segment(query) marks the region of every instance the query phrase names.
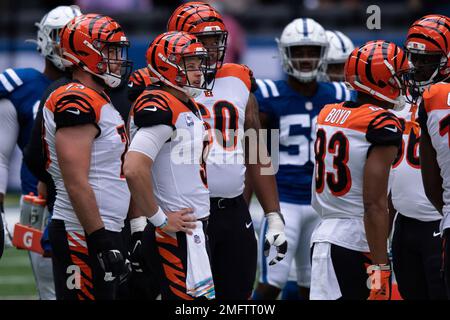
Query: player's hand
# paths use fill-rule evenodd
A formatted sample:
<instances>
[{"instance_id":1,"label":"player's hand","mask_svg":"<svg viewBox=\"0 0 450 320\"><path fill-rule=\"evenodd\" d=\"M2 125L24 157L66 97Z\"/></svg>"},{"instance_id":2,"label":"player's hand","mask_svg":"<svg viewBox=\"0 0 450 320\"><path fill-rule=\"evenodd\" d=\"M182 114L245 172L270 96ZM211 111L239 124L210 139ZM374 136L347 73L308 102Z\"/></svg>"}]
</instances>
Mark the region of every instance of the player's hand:
<instances>
[{"instance_id":1,"label":"player's hand","mask_svg":"<svg viewBox=\"0 0 450 320\"><path fill-rule=\"evenodd\" d=\"M91 233L87 237L88 246L92 248L98 260L100 265L104 271L104 281L107 282L114 281L117 277L121 281L126 278L130 272L129 263L127 264L121 252L115 247L110 234L103 228L102 228Z\"/></svg>"},{"instance_id":2,"label":"player's hand","mask_svg":"<svg viewBox=\"0 0 450 320\"><path fill-rule=\"evenodd\" d=\"M368 283L371 291L368 300L390 300L391 290L391 269L389 264L381 264L377 265L372 265L367 268L367 272L369 275Z\"/></svg>"},{"instance_id":3,"label":"player's hand","mask_svg":"<svg viewBox=\"0 0 450 320\"><path fill-rule=\"evenodd\" d=\"M3 203L0 203L0 257L2 256L4 248L11 248L13 247L12 240L12 236L7 223L3 205Z\"/></svg>"},{"instance_id":4,"label":"player's hand","mask_svg":"<svg viewBox=\"0 0 450 320\"><path fill-rule=\"evenodd\" d=\"M42 198L47 199L48 197L47 184L41 181L38 181L37 187L38 195L42 196Z\"/></svg>"},{"instance_id":5,"label":"player's hand","mask_svg":"<svg viewBox=\"0 0 450 320\"><path fill-rule=\"evenodd\" d=\"M192 236L192 230L195 229L196 225L195 223L197 220L191 208L187 208L177 211L166 211L165 213L167 216L167 224L160 228L164 231L173 232L177 232L181 231L186 233Z\"/></svg>"},{"instance_id":6,"label":"player's hand","mask_svg":"<svg viewBox=\"0 0 450 320\"><path fill-rule=\"evenodd\" d=\"M130 256L131 267L133 272L142 273L143 271L143 267L142 244L142 240L143 232L147 224L147 221L146 217L137 217L139 218L134 218L130 220L131 234L131 244L129 256Z\"/></svg>"},{"instance_id":7,"label":"player's hand","mask_svg":"<svg viewBox=\"0 0 450 320\"><path fill-rule=\"evenodd\" d=\"M266 215L268 224L268 228L265 235L264 248L264 255L267 257L269 254L271 246L275 246L277 251L276 257L270 261L269 265L274 265L280 261L284 258L287 251L288 245L284 231L285 223L282 214L278 212L271 212Z\"/></svg>"}]
</instances>

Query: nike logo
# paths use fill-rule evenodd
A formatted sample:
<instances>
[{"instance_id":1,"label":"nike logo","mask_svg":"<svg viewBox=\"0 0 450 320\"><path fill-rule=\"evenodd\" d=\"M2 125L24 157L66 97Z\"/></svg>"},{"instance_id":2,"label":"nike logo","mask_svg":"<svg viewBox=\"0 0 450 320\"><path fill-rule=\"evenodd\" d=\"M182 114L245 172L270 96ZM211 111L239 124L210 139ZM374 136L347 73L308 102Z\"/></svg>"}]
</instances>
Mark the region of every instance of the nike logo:
<instances>
[{"instance_id":1,"label":"nike logo","mask_svg":"<svg viewBox=\"0 0 450 320\"><path fill-rule=\"evenodd\" d=\"M151 108L149 107L144 108L143 110L150 111L156 111L157 110L157 106L156 108L155 106Z\"/></svg>"},{"instance_id":2,"label":"nike logo","mask_svg":"<svg viewBox=\"0 0 450 320\"><path fill-rule=\"evenodd\" d=\"M397 132L397 127L392 128L390 127L383 127L386 129L395 133Z\"/></svg>"},{"instance_id":3,"label":"nike logo","mask_svg":"<svg viewBox=\"0 0 450 320\"><path fill-rule=\"evenodd\" d=\"M246 228L249 229L252 224L252 222L248 223L249 224L245 223Z\"/></svg>"},{"instance_id":4,"label":"nike logo","mask_svg":"<svg viewBox=\"0 0 450 320\"><path fill-rule=\"evenodd\" d=\"M434 232L433 235L433 237L436 237L440 235L442 233L438 232Z\"/></svg>"},{"instance_id":5,"label":"nike logo","mask_svg":"<svg viewBox=\"0 0 450 320\"><path fill-rule=\"evenodd\" d=\"M80 110L78 109L68 109L65 111L78 115L80 114Z\"/></svg>"}]
</instances>

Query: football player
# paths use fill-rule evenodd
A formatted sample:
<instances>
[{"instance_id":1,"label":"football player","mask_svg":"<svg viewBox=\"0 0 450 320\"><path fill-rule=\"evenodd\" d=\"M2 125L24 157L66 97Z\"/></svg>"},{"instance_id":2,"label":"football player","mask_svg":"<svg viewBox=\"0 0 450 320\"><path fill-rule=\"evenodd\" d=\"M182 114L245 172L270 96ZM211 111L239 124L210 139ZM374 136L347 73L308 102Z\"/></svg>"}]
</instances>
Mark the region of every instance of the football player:
<instances>
[{"instance_id":1,"label":"football player","mask_svg":"<svg viewBox=\"0 0 450 320\"><path fill-rule=\"evenodd\" d=\"M316 140L314 145L315 161L312 205L323 219L314 231L311 241L313 245L311 285L311 299L361 299L388 300L390 296L390 268L387 252L387 242L389 230L389 223L387 205L387 193L390 168L398 152L402 137L403 126L399 119L386 109L401 109L404 105L402 98L403 85L399 73L409 67L405 53L396 45L386 41L379 40L369 42L354 50L349 57L345 65L345 80L358 92L356 102L347 101L340 103L326 105L319 114L317 121Z\"/></svg>"},{"instance_id":2,"label":"football player","mask_svg":"<svg viewBox=\"0 0 450 320\"><path fill-rule=\"evenodd\" d=\"M419 108L419 118L422 131L420 142L420 161L425 193L438 212L443 215L439 230L444 242L443 255L443 270L447 296L450 297L450 246L449 241L450 227L450 88L448 81L450 74L450 50L449 46L450 36L450 18L440 15L429 15L418 20L411 28L412 32L408 34L408 51L411 57L411 61L414 66L414 71L410 82L414 88L420 92L423 87L433 84L422 93L423 100Z\"/></svg>"},{"instance_id":3,"label":"football player","mask_svg":"<svg viewBox=\"0 0 450 320\"><path fill-rule=\"evenodd\" d=\"M212 146L207 160L208 186L210 191L211 211L208 226L208 234L211 252L211 265L218 299L234 299L245 300L251 296L256 275L257 253L257 243L251 218L247 204L243 197L245 174L251 178L253 187L265 213L268 222L262 240L267 255L271 245L278 251L269 264L274 264L283 259L287 249L287 244L284 233L284 223L280 210L274 174L265 174L264 170L271 166L270 159L259 157L254 161L250 161L252 155L266 155L267 149L261 140L251 143L244 148L244 132L252 132L259 136L260 125L257 102L253 93L255 86L251 70L245 66L231 63L223 63L228 35L221 14L210 5L200 2L188 2L176 8L168 22L168 30L186 31L196 36L208 50L209 58L209 72L206 78L209 87L214 84L213 89L201 93L196 99L208 128L210 129Z\"/></svg>"},{"instance_id":4,"label":"football player","mask_svg":"<svg viewBox=\"0 0 450 320\"><path fill-rule=\"evenodd\" d=\"M317 82L320 71L324 68L328 45L328 41L323 27L311 18L294 20L285 27L281 36L277 41L284 71L288 76L287 80L274 81L267 79L257 79L258 89L255 94L259 104L262 127L280 130L279 163L279 170L276 176L280 199L280 205L286 221L286 235L289 245L285 259L275 266L269 266L266 258L261 254L259 283L254 295L255 299L275 299L288 280L289 270L294 259L296 261L297 271L297 283L300 288L300 295L304 298L309 298L310 274L310 241L312 233L320 218L311 206L311 186L314 158L313 152L314 128L318 113L325 104L352 99L350 93L342 82ZM262 231L267 228L265 222Z\"/></svg>"},{"instance_id":5,"label":"football player","mask_svg":"<svg viewBox=\"0 0 450 320\"><path fill-rule=\"evenodd\" d=\"M55 182L57 193L52 219L49 226L49 232L54 264L55 282L62 289L57 299L82 300L116 299L120 281L126 277L128 270L125 260L123 240L120 232L124 225L130 200L130 195L123 173L123 162L128 145L128 141L124 121L104 91L105 87L118 87L132 66L127 57L128 40L119 24L109 17L97 14L87 14L76 17L67 24L60 33L62 54L64 65L71 68L73 81L58 88L48 97L43 110L44 122L43 135L47 152L48 170Z\"/></svg>"},{"instance_id":6,"label":"football player","mask_svg":"<svg viewBox=\"0 0 450 320\"><path fill-rule=\"evenodd\" d=\"M43 92L51 82L61 77L65 69L60 56L59 39L59 31L73 18L81 14L78 6L60 6L47 13L36 25L38 29L36 42L38 51L45 59L45 68L42 73L34 69L26 68L6 69L0 76L0 210L3 215L3 198L6 188L9 159L16 143L22 151L29 140L34 120ZM30 251L29 254L39 296L42 300L55 299L51 259ZM38 195L37 180L29 170L26 164L22 162L21 173L21 189L23 196L31 192ZM7 242L11 242L9 230L6 230Z\"/></svg>"},{"instance_id":7,"label":"football player","mask_svg":"<svg viewBox=\"0 0 450 320\"><path fill-rule=\"evenodd\" d=\"M130 132L132 140L125 162L125 174L138 213L150 213L148 225L145 216L133 216L131 223L132 232L142 232L142 254L145 262L143 266L156 273L160 281L162 299L171 299L192 300L196 298L214 298L214 286L207 251L207 243L204 231L209 215L209 195L205 161L209 144L200 110L192 98L205 90L206 64L207 52L199 40L190 34L182 32L168 32L158 36L149 46L146 56L150 75L158 87L143 91L134 103L130 116Z\"/></svg>"},{"instance_id":8,"label":"football player","mask_svg":"<svg viewBox=\"0 0 450 320\"><path fill-rule=\"evenodd\" d=\"M405 49L409 60L413 63L414 71L409 80L410 86L408 101L404 110L394 113L407 122L399 155L391 170L390 183L392 204L397 213L392 241L392 250L393 268L399 291L403 299L446 299L447 297L440 271L441 265L442 239L440 235L439 227L442 217L426 196L422 181L419 143L421 139L421 128L417 125L418 117L418 106L421 100L420 96L429 84L425 84L439 68L439 63L446 51L436 51L434 35L430 28L447 32L447 39L450 39L450 32L446 30L445 24L439 23L445 20L438 16L428 16L413 23L410 28L405 43ZM444 39L440 38L437 42L443 44ZM425 82L422 86L417 82Z\"/></svg>"},{"instance_id":9,"label":"football player","mask_svg":"<svg viewBox=\"0 0 450 320\"><path fill-rule=\"evenodd\" d=\"M350 38L341 32L339 31L335 31L327 30L326 34L329 44L329 46L325 61L326 75L330 81L344 81L344 66L347 59L349 55L354 49L354 45Z\"/></svg>"}]
</instances>

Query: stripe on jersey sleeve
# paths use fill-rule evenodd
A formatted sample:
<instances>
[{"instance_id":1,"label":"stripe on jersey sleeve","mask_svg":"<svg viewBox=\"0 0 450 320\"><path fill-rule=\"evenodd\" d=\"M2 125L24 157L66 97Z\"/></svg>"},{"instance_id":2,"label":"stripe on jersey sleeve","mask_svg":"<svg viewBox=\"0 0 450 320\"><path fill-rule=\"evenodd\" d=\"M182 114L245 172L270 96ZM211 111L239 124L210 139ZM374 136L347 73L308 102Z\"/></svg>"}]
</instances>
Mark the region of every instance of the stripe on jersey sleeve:
<instances>
[{"instance_id":1,"label":"stripe on jersey sleeve","mask_svg":"<svg viewBox=\"0 0 450 320\"><path fill-rule=\"evenodd\" d=\"M278 90L275 84L272 80L268 79L264 79L264 81L269 87L271 89L272 97L278 97L280 95Z\"/></svg>"},{"instance_id":2,"label":"stripe on jersey sleeve","mask_svg":"<svg viewBox=\"0 0 450 320\"><path fill-rule=\"evenodd\" d=\"M14 70L10 68L9 68L5 70L5 73L15 82L16 86L21 86L23 83L23 81L22 81Z\"/></svg>"},{"instance_id":3,"label":"stripe on jersey sleeve","mask_svg":"<svg viewBox=\"0 0 450 320\"><path fill-rule=\"evenodd\" d=\"M260 89L261 93L264 99L269 97L269 94L267 86L261 79L256 79L256 82L258 86Z\"/></svg>"},{"instance_id":4,"label":"stripe on jersey sleeve","mask_svg":"<svg viewBox=\"0 0 450 320\"><path fill-rule=\"evenodd\" d=\"M336 93L336 99L338 100L342 100L343 91L342 91L343 89L338 82L332 82L333 86L334 85Z\"/></svg>"},{"instance_id":5,"label":"stripe on jersey sleeve","mask_svg":"<svg viewBox=\"0 0 450 320\"><path fill-rule=\"evenodd\" d=\"M13 91L14 87L12 85L5 76L4 74L0 74L0 82L6 90L8 92L9 92Z\"/></svg>"}]
</instances>

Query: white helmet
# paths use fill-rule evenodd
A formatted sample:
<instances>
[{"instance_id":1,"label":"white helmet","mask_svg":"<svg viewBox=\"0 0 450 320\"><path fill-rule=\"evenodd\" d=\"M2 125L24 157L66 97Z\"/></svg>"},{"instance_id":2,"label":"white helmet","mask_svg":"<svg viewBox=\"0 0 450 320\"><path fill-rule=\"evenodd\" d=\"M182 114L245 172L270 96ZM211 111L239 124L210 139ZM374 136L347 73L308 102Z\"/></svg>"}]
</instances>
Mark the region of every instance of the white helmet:
<instances>
[{"instance_id":1,"label":"white helmet","mask_svg":"<svg viewBox=\"0 0 450 320\"><path fill-rule=\"evenodd\" d=\"M323 76L324 80L329 81L344 81L344 65L348 57L355 47L351 39L339 31L333 31L327 30L326 34L329 44L329 46L326 58L326 62L323 69ZM328 67L331 65L336 65L332 68Z\"/></svg>"},{"instance_id":2,"label":"white helmet","mask_svg":"<svg viewBox=\"0 0 450 320\"><path fill-rule=\"evenodd\" d=\"M65 70L59 51L59 32L65 25L75 17L82 14L79 7L75 5L69 6L59 6L53 9L44 16L39 23L35 23L38 29L37 34L37 49L40 54L51 61L56 67L62 71Z\"/></svg>"},{"instance_id":3,"label":"white helmet","mask_svg":"<svg viewBox=\"0 0 450 320\"><path fill-rule=\"evenodd\" d=\"M337 63L345 63L348 57L355 47L351 39L341 32L339 31L333 31L327 30L326 34L329 44L328 53L327 51L326 61L328 64Z\"/></svg>"},{"instance_id":4,"label":"white helmet","mask_svg":"<svg viewBox=\"0 0 450 320\"><path fill-rule=\"evenodd\" d=\"M276 39L282 60L282 65L285 72L302 82L309 82L316 79L319 71L325 62L328 46L328 42L324 28L318 23L312 19L308 18L299 18L294 20L285 27L280 38ZM294 57L292 53L292 47L300 47L303 46L320 46L320 53L318 57L310 58ZM312 63L312 70L308 71L301 71L300 64L306 62Z\"/></svg>"}]
</instances>

